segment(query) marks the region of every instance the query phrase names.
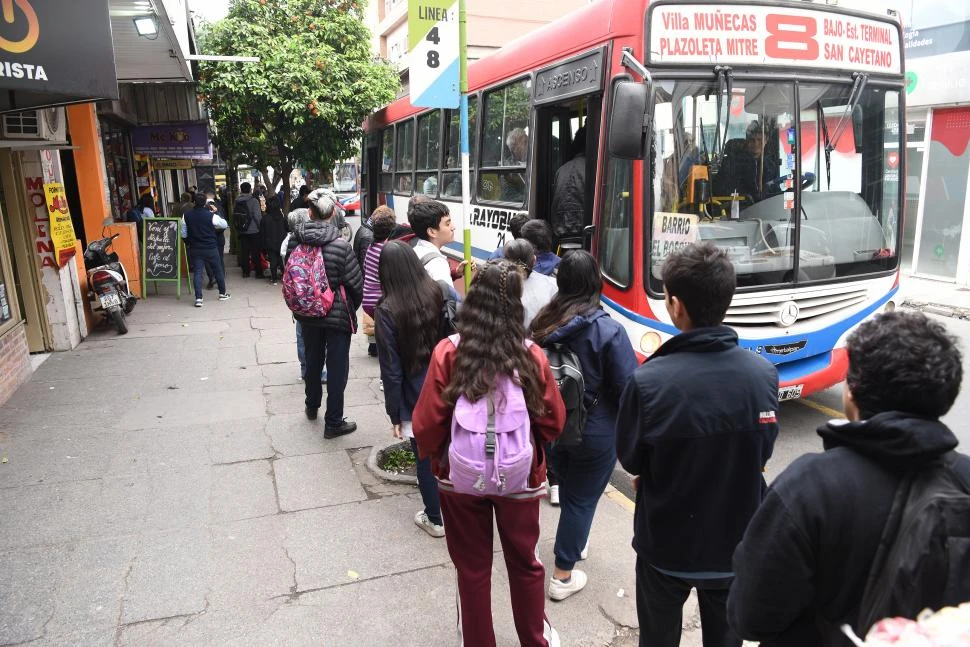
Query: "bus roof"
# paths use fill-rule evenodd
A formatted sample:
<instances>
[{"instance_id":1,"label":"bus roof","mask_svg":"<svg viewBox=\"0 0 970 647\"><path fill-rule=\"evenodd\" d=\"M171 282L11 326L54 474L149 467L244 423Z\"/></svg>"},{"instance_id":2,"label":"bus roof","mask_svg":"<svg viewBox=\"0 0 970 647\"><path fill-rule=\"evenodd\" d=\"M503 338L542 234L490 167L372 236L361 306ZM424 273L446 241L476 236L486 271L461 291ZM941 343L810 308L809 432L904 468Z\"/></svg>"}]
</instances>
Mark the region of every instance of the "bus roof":
<instances>
[{"instance_id":1,"label":"bus roof","mask_svg":"<svg viewBox=\"0 0 970 647\"><path fill-rule=\"evenodd\" d=\"M469 63L469 90L474 91L517 76L609 40L617 36L629 35L643 30L644 13L649 0L600 0L570 13L514 40L483 59ZM370 118L380 123L394 122L425 110L411 105L409 96L405 96L377 112ZM570 47L564 48L563 43L572 43Z\"/></svg>"}]
</instances>

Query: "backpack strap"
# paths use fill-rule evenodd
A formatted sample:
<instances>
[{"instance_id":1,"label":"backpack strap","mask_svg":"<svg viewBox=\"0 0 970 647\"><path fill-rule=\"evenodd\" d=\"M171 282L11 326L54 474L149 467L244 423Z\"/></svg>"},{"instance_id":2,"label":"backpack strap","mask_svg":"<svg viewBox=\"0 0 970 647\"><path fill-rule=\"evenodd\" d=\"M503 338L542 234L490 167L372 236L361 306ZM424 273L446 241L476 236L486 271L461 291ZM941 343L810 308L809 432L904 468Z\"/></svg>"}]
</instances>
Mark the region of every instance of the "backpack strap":
<instances>
[{"instance_id":1,"label":"backpack strap","mask_svg":"<svg viewBox=\"0 0 970 647\"><path fill-rule=\"evenodd\" d=\"M430 261L443 256L440 252L434 251L427 254L421 257L420 261L421 261L422 266L426 266Z\"/></svg>"},{"instance_id":2,"label":"backpack strap","mask_svg":"<svg viewBox=\"0 0 970 647\"><path fill-rule=\"evenodd\" d=\"M486 458L491 458L495 455L496 443L496 431L495 408L493 399L490 393L487 400L487 408L488 414L486 430L485 449L485 454Z\"/></svg>"}]
</instances>

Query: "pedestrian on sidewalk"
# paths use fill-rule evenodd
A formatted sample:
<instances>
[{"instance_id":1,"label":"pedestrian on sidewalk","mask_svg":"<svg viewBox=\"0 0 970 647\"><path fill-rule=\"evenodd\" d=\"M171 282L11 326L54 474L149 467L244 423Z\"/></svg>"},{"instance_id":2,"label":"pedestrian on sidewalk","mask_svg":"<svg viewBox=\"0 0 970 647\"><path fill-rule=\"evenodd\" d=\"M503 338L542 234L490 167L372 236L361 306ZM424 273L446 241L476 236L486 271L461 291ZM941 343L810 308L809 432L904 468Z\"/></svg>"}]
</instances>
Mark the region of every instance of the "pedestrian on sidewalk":
<instances>
[{"instance_id":1,"label":"pedestrian on sidewalk","mask_svg":"<svg viewBox=\"0 0 970 647\"><path fill-rule=\"evenodd\" d=\"M357 424L344 418L344 395L349 373L349 353L352 333L356 332L356 311L362 299L362 280L360 269L350 244L341 237L341 232L335 224L336 202L321 191L315 191L308 195L310 222L298 224L289 242L291 250L300 244L322 248L328 285L334 293L334 303L325 317L308 317L296 315L301 324L306 356L306 376L319 375L326 363L328 381L324 436L328 439L351 433L357 429ZM305 412L308 419L315 420L322 401L322 387L317 379L305 379Z\"/></svg>"},{"instance_id":2,"label":"pedestrian on sidewalk","mask_svg":"<svg viewBox=\"0 0 970 647\"><path fill-rule=\"evenodd\" d=\"M421 392L433 349L442 338L445 326L442 315L445 293L427 274L408 244L401 241L391 241L385 245L376 241L368 251L368 260L379 244L384 248L376 250L379 261L379 276L383 297L374 314L378 352L386 411L391 420L393 437L409 440L416 457L418 450L412 428L412 412ZM441 537L445 534L440 508L438 488L428 456L417 459L417 479L425 508L414 515L414 523L433 537ZM393 219L388 227L383 217L375 221L375 237L391 232L394 226Z\"/></svg>"},{"instance_id":3,"label":"pedestrian on sidewalk","mask_svg":"<svg viewBox=\"0 0 970 647\"><path fill-rule=\"evenodd\" d=\"M536 260L534 248L531 243L524 239L520 238L508 243L505 247L504 257L518 266L524 277L522 304L524 311L524 324L527 330L538 312L552 301L558 290L556 280L553 278L534 271Z\"/></svg>"},{"instance_id":4,"label":"pedestrian on sidewalk","mask_svg":"<svg viewBox=\"0 0 970 647\"><path fill-rule=\"evenodd\" d=\"M497 524L508 572L513 616L520 644L524 647L544 647L560 643L544 613L544 569L535 552L539 538L539 502L544 492L546 463L543 446L560 435L566 412L543 350L525 339L521 301L522 279L514 264L505 260L487 262L477 274L462 306L457 335L440 341L433 352L427 376L411 420L421 458L431 458L432 469L438 478L448 551L457 571L460 640L465 647L495 647L491 608L491 580L493 553L493 515ZM448 457L456 406L471 408L487 399L490 419L529 425L533 457L525 489L507 494L480 496L455 491ZM496 462L502 451L496 449Z\"/></svg>"},{"instance_id":5,"label":"pedestrian on sidewalk","mask_svg":"<svg viewBox=\"0 0 970 647\"><path fill-rule=\"evenodd\" d=\"M228 223L225 219L225 214L221 210L214 193L206 192L206 207L215 215L219 217L224 225L216 227L216 248L220 266L225 277L224 253L225 251L225 233L228 228ZM208 281L206 289L211 289L216 286L216 281L214 273L210 271L207 265L207 271Z\"/></svg>"},{"instance_id":6,"label":"pedestrian on sidewalk","mask_svg":"<svg viewBox=\"0 0 970 647\"><path fill-rule=\"evenodd\" d=\"M364 281L362 309L364 313L363 330L368 340L368 354L375 357L378 353L375 337L374 309L381 297L381 286L378 274L380 254L384 244L393 232L396 226L394 211L385 205L380 205L374 211L368 220L358 231L354 241L355 253L360 263Z\"/></svg>"},{"instance_id":7,"label":"pedestrian on sidewalk","mask_svg":"<svg viewBox=\"0 0 970 647\"><path fill-rule=\"evenodd\" d=\"M739 347L737 333L722 324L736 287L735 269L724 251L709 242L689 246L667 257L662 270L666 310L680 333L665 343L636 371L622 394L616 427L618 456L623 468L635 476L636 496L633 546L637 554L636 572L637 602L641 647L679 647L683 608L692 587L698 592L704 647L740 647L742 642L726 622L726 601L733 574L730 558L767 490L762 472L777 438L778 372L769 360Z\"/></svg>"},{"instance_id":8,"label":"pedestrian on sidewalk","mask_svg":"<svg viewBox=\"0 0 970 647\"><path fill-rule=\"evenodd\" d=\"M612 475L616 461L616 429L617 412L622 391L637 367L637 359L626 331L600 307L601 278L598 264L592 254L576 249L560 262L556 280L559 291L549 304L538 313L531 326L532 339L541 346L560 346L576 354L581 367L585 392L586 419L580 445L572 447L553 446L548 456L560 482L561 510L554 549L555 567L547 593L552 600L562 600L583 589L587 582L587 574L574 567L577 561L586 559L591 527L597 505Z\"/></svg>"},{"instance_id":9,"label":"pedestrian on sidewalk","mask_svg":"<svg viewBox=\"0 0 970 647\"><path fill-rule=\"evenodd\" d=\"M234 204L233 211L233 221L238 233L242 252L240 260L244 278L248 278L254 269L256 278L263 278L260 258L262 214L259 203L252 193L252 185L248 182L243 182L240 186L240 194Z\"/></svg>"},{"instance_id":10,"label":"pedestrian on sidewalk","mask_svg":"<svg viewBox=\"0 0 970 647\"><path fill-rule=\"evenodd\" d=\"M194 208L184 212L180 222L181 235L188 245L193 275L193 285L195 293L195 307L203 307L203 271L207 265L214 274L218 287L220 301L228 300L230 296L226 288L225 278L218 255L216 231L219 227L224 228L228 226L226 221L206 207L206 196L197 192L194 202Z\"/></svg>"},{"instance_id":11,"label":"pedestrian on sidewalk","mask_svg":"<svg viewBox=\"0 0 970 647\"><path fill-rule=\"evenodd\" d=\"M267 199L267 211L263 221L263 229L264 243L270 263L270 278L272 285L276 285L281 277L283 269L281 250L281 245L287 234L287 227L279 200L274 194Z\"/></svg>"},{"instance_id":12,"label":"pedestrian on sidewalk","mask_svg":"<svg viewBox=\"0 0 970 647\"><path fill-rule=\"evenodd\" d=\"M846 420L834 420L818 428L825 452L802 455L776 478L734 553L735 578L728 600L728 618L740 637L760 641L765 647L783 645L841 646L850 644L839 628L847 623L862 637L869 629L864 602L867 582L899 489L912 477L930 474L944 466L964 492L970 492L970 458L955 451L959 441L939 418L949 411L959 393L963 372L958 341L940 324L920 313L895 311L864 323L846 340L849 364L843 398ZM906 580L904 590L877 588L884 599L916 601L910 610L896 607L890 614L912 618L924 608L937 609L970 599L970 549L965 538L934 537L933 546L915 546L924 557L916 578ZM903 558L879 572L916 563Z\"/></svg>"},{"instance_id":13,"label":"pedestrian on sidewalk","mask_svg":"<svg viewBox=\"0 0 970 647\"><path fill-rule=\"evenodd\" d=\"M292 248L289 243L298 225L310 221L309 211L307 207L291 210L287 217L287 227L290 232L285 237L280 248L280 253L283 259L284 272L288 255L288 250ZM300 379L305 381L306 373L305 343L303 336L303 330L301 322L294 317L297 352L300 365ZM327 384L327 371L321 368L320 380L321 384Z\"/></svg>"}]
</instances>

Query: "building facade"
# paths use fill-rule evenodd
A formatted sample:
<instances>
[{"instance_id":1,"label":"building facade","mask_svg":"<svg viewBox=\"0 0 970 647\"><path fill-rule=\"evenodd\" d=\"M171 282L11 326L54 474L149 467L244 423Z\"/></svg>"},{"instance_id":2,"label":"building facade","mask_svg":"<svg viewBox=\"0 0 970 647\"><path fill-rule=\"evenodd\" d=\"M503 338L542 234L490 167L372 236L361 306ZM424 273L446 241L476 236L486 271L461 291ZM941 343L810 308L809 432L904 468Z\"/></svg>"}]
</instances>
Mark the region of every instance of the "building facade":
<instances>
[{"instance_id":1,"label":"building facade","mask_svg":"<svg viewBox=\"0 0 970 647\"><path fill-rule=\"evenodd\" d=\"M967 200L967 190L970 183L970 4L945 0L904 0L901 9L905 33L907 87L906 146L906 206L903 245L903 267L912 274L954 282L964 285L970 284L970 231L970 205Z\"/></svg>"}]
</instances>

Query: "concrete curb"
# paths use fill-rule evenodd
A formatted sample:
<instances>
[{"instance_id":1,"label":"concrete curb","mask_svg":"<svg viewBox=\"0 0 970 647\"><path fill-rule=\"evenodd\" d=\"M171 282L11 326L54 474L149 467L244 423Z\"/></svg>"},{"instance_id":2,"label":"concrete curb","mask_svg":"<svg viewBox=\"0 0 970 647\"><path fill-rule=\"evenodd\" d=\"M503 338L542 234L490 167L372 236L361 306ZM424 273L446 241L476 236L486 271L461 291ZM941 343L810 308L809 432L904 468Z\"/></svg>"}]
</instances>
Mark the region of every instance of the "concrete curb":
<instances>
[{"instance_id":1,"label":"concrete curb","mask_svg":"<svg viewBox=\"0 0 970 647\"><path fill-rule=\"evenodd\" d=\"M381 451L391 446L400 444L402 440L396 439L392 439L382 444L373 446L366 462L367 468L376 476L381 479L389 482L413 485L417 485L417 478L413 476L392 473L381 469L378 465L378 457Z\"/></svg>"},{"instance_id":2,"label":"concrete curb","mask_svg":"<svg viewBox=\"0 0 970 647\"><path fill-rule=\"evenodd\" d=\"M970 308L965 308L929 302L920 301L916 299L905 298L902 302L902 306L941 316L962 319L970 319Z\"/></svg>"}]
</instances>

